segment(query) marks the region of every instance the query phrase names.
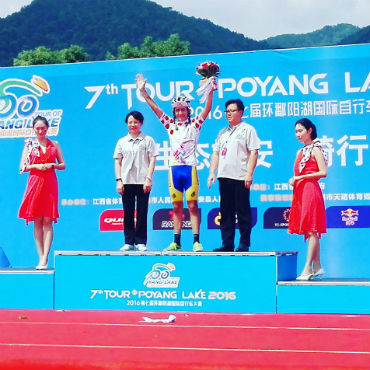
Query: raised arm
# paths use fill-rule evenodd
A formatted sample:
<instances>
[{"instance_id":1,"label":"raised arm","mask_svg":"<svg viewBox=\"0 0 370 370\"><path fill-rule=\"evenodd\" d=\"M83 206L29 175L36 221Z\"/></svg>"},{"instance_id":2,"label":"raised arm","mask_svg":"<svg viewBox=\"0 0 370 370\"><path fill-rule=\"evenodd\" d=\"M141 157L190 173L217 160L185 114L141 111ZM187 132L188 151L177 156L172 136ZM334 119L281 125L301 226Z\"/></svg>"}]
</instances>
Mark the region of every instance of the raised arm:
<instances>
[{"instance_id":1,"label":"raised arm","mask_svg":"<svg viewBox=\"0 0 370 370\"><path fill-rule=\"evenodd\" d=\"M212 89L209 94L207 98L206 103L204 108L200 114L204 120L206 119L208 115L212 108L213 100L213 94L214 92L217 88L217 83L215 77L213 77L212 85Z\"/></svg>"},{"instance_id":2,"label":"raised arm","mask_svg":"<svg viewBox=\"0 0 370 370\"><path fill-rule=\"evenodd\" d=\"M137 89L138 89L148 105L154 112L157 116L159 119L163 114L163 112L159 107L153 100L149 95L146 90L146 79L140 74L139 73L136 77L136 83Z\"/></svg>"}]
</instances>

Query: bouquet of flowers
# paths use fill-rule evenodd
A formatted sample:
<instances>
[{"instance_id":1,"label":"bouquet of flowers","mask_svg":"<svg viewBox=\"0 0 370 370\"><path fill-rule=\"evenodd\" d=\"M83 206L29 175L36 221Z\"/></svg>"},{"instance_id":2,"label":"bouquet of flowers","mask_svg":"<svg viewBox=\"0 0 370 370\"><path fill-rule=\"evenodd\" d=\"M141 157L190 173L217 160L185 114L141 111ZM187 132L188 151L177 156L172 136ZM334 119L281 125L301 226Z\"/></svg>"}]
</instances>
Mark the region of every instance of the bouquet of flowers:
<instances>
[{"instance_id":1,"label":"bouquet of flowers","mask_svg":"<svg viewBox=\"0 0 370 370\"><path fill-rule=\"evenodd\" d=\"M202 78L204 79L208 79L211 77L218 77L220 70L219 65L211 61L207 61L197 65L196 69L196 73L204 77Z\"/></svg>"},{"instance_id":2,"label":"bouquet of flowers","mask_svg":"<svg viewBox=\"0 0 370 370\"><path fill-rule=\"evenodd\" d=\"M200 103L203 103L207 98L211 90L212 90L215 79L219 75L220 71L219 65L211 61L206 61L197 65L196 69L196 73L203 77L200 82L200 87L196 91L200 98Z\"/></svg>"}]
</instances>

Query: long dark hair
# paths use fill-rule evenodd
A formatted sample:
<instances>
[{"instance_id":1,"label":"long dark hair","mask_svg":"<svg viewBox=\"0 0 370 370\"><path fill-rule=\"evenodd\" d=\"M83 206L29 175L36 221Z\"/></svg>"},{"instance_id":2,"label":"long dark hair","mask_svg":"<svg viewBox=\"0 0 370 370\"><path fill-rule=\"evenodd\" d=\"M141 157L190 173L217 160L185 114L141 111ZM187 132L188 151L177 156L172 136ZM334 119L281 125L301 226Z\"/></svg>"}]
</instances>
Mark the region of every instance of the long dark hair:
<instances>
[{"instance_id":1,"label":"long dark hair","mask_svg":"<svg viewBox=\"0 0 370 370\"><path fill-rule=\"evenodd\" d=\"M299 119L295 124L295 126L299 124L303 126L307 131L311 128L312 129L311 134L311 139L314 140L317 138L317 131L316 127L312 122L312 121L306 118L301 118L303 119Z\"/></svg>"},{"instance_id":2,"label":"long dark hair","mask_svg":"<svg viewBox=\"0 0 370 370\"><path fill-rule=\"evenodd\" d=\"M35 118L32 123L32 125L33 129L37 121L43 121L46 126L49 127L49 123L45 117L39 115L36 117Z\"/></svg>"}]
</instances>

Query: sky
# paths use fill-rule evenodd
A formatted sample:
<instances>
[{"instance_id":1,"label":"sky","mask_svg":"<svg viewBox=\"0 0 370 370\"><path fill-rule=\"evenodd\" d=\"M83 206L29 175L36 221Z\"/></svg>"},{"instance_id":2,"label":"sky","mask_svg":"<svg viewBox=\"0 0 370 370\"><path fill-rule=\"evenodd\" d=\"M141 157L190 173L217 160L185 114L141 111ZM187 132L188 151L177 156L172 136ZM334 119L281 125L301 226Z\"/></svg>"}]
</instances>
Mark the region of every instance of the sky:
<instances>
[{"instance_id":1,"label":"sky","mask_svg":"<svg viewBox=\"0 0 370 370\"><path fill-rule=\"evenodd\" d=\"M229 2L224 0L151 0L165 7L171 7L185 15L208 19L218 25L222 26L256 40L262 40L268 37L290 33L305 33L314 31L328 25L335 25L341 23L349 23L361 27L370 25L370 0L233 0ZM30 4L32 0L0 0L0 17L4 17L12 13L20 10L22 6Z\"/></svg>"}]
</instances>

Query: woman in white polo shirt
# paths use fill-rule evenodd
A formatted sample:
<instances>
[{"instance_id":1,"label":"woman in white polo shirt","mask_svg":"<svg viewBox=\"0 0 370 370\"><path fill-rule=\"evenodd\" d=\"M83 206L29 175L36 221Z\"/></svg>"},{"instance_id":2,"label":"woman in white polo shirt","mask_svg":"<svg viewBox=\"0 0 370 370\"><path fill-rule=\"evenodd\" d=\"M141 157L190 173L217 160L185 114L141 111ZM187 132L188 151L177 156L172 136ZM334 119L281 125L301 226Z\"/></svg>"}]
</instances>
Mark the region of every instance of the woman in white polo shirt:
<instances>
[{"instance_id":1,"label":"woman in white polo shirt","mask_svg":"<svg viewBox=\"0 0 370 370\"><path fill-rule=\"evenodd\" d=\"M143 115L137 111L131 111L126 116L125 121L129 131L127 135L119 139L116 145L114 153L115 164L114 167L116 179L116 189L118 193L122 195L122 200L124 212L124 229L125 243L121 250L125 251L134 250L145 251L147 242L147 219L149 196L152 186L152 178L158 153L157 147L152 137L142 134L141 129L144 119ZM135 204L136 202L136 227L134 222Z\"/></svg>"}]
</instances>

